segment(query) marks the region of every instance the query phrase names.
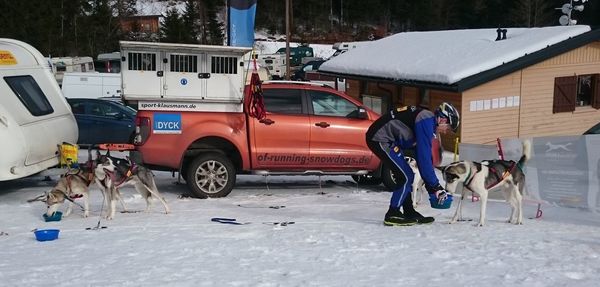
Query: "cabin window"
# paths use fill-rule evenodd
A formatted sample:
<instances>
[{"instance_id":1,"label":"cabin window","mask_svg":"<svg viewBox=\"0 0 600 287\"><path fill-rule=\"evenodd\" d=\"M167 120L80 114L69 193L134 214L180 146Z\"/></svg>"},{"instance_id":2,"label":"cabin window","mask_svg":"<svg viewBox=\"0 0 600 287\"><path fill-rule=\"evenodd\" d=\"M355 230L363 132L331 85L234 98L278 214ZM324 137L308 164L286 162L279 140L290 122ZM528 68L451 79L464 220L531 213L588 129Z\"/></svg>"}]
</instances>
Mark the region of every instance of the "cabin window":
<instances>
[{"instance_id":1,"label":"cabin window","mask_svg":"<svg viewBox=\"0 0 600 287\"><path fill-rule=\"evenodd\" d=\"M197 61L199 56L193 55L182 55L170 54L170 71L175 72L187 72L196 73L198 70L198 65Z\"/></svg>"},{"instance_id":2,"label":"cabin window","mask_svg":"<svg viewBox=\"0 0 600 287\"><path fill-rule=\"evenodd\" d=\"M267 112L271 113L286 114L302 114L302 106L301 91L297 89L268 89L263 91L263 95L265 108Z\"/></svg>"},{"instance_id":3,"label":"cabin window","mask_svg":"<svg viewBox=\"0 0 600 287\"><path fill-rule=\"evenodd\" d=\"M419 90L419 98L418 105L423 106L429 106L430 104L430 90L428 89L422 88L420 89Z\"/></svg>"},{"instance_id":4,"label":"cabin window","mask_svg":"<svg viewBox=\"0 0 600 287\"><path fill-rule=\"evenodd\" d=\"M4 79L14 93L33 116L41 116L53 113L53 109L47 99L46 95L42 91L36 81L31 76L27 75L28 76L18 76L4 77Z\"/></svg>"},{"instance_id":5,"label":"cabin window","mask_svg":"<svg viewBox=\"0 0 600 287\"><path fill-rule=\"evenodd\" d=\"M553 113L568 112L573 112L577 107L590 106L596 109L600 109L600 74L589 74L587 75L581 75L555 78L554 91Z\"/></svg>"},{"instance_id":6,"label":"cabin window","mask_svg":"<svg viewBox=\"0 0 600 287\"><path fill-rule=\"evenodd\" d=\"M152 53L137 53L130 52L128 55L128 70L151 71L156 71L156 54Z\"/></svg>"},{"instance_id":7,"label":"cabin window","mask_svg":"<svg viewBox=\"0 0 600 287\"><path fill-rule=\"evenodd\" d=\"M222 74L237 74L237 66L238 66L237 62L238 58L234 57L233 57L211 56L211 73Z\"/></svg>"},{"instance_id":8,"label":"cabin window","mask_svg":"<svg viewBox=\"0 0 600 287\"><path fill-rule=\"evenodd\" d=\"M384 104L381 97L364 94L361 95L363 105L378 113L379 114L383 114L383 111L388 109L384 108Z\"/></svg>"}]
</instances>

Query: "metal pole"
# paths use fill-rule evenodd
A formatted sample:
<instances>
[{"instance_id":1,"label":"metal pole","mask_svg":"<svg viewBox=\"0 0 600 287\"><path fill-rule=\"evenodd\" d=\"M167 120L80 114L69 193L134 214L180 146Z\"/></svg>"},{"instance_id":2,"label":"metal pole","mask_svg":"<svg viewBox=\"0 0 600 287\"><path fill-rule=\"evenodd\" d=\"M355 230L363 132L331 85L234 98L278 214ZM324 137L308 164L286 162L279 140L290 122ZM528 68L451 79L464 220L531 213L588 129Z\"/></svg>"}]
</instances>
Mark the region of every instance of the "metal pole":
<instances>
[{"instance_id":1,"label":"metal pole","mask_svg":"<svg viewBox=\"0 0 600 287\"><path fill-rule=\"evenodd\" d=\"M342 27L343 25L344 18L343 11L343 7L344 9L343 4L344 6L343 1L344 0L341 0L340 8L341 12L340 21Z\"/></svg>"},{"instance_id":2,"label":"metal pole","mask_svg":"<svg viewBox=\"0 0 600 287\"><path fill-rule=\"evenodd\" d=\"M227 42L227 46L231 46L230 27L230 17L229 13L230 5L230 0L226 0L225 19L226 17L226 32Z\"/></svg>"},{"instance_id":3,"label":"metal pole","mask_svg":"<svg viewBox=\"0 0 600 287\"><path fill-rule=\"evenodd\" d=\"M290 80L290 72L291 74L290 67L290 48L289 44L290 40L290 0L286 0L286 52L286 73L285 78L286 80Z\"/></svg>"},{"instance_id":4,"label":"metal pole","mask_svg":"<svg viewBox=\"0 0 600 287\"><path fill-rule=\"evenodd\" d=\"M329 14L330 22L330 31L334 30L333 29L333 0L330 0L330 16Z\"/></svg>"}]
</instances>

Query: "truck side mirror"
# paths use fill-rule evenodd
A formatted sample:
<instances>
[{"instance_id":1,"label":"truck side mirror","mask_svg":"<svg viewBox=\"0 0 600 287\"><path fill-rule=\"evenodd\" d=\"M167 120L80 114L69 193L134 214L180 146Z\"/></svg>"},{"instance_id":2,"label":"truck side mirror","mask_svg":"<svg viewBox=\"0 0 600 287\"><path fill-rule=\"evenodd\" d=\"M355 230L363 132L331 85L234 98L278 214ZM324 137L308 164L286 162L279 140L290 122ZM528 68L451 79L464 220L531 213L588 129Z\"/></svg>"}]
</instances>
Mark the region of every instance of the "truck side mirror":
<instances>
[{"instance_id":1,"label":"truck side mirror","mask_svg":"<svg viewBox=\"0 0 600 287\"><path fill-rule=\"evenodd\" d=\"M368 114L365 108L361 107L359 107L358 110L358 118L361 119L368 119Z\"/></svg>"},{"instance_id":2,"label":"truck side mirror","mask_svg":"<svg viewBox=\"0 0 600 287\"><path fill-rule=\"evenodd\" d=\"M368 114L365 108L363 107L358 107L357 109L353 111L345 117L351 118L364 119L368 119Z\"/></svg>"}]
</instances>

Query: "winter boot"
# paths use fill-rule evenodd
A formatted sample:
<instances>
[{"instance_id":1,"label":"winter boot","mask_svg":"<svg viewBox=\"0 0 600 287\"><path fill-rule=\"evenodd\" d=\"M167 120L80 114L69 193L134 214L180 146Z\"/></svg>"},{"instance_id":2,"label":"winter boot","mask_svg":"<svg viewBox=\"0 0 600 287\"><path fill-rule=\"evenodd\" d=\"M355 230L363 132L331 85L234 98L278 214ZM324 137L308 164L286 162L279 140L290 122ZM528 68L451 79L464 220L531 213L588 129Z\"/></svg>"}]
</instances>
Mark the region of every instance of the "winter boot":
<instances>
[{"instance_id":1,"label":"winter boot","mask_svg":"<svg viewBox=\"0 0 600 287\"><path fill-rule=\"evenodd\" d=\"M410 212L405 212L405 218L414 220L418 223L416 224L429 224L434 222L435 221L434 217L426 217L422 215L418 212L417 211L414 211Z\"/></svg>"},{"instance_id":2,"label":"winter boot","mask_svg":"<svg viewBox=\"0 0 600 287\"><path fill-rule=\"evenodd\" d=\"M419 224L429 224L435 221L436 220L432 217L426 217L422 215L414 209L412 201L410 194L403 204L402 208L403 208L405 218L414 220Z\"/></svg>"},{"instance_id":3,"label":"winter boot","mask_svg":"<svg viewBox=\"0 0 600 287\"><path fill-rule=\"evenodd\" d=\"M417 221L413 219L409 219L405 218L403 214L401 213L399 209L395 209L390 207L386 214L385 213L384 224L386 226L408 226L413 225L417 223Z\"/></svg>"}]
</instances>

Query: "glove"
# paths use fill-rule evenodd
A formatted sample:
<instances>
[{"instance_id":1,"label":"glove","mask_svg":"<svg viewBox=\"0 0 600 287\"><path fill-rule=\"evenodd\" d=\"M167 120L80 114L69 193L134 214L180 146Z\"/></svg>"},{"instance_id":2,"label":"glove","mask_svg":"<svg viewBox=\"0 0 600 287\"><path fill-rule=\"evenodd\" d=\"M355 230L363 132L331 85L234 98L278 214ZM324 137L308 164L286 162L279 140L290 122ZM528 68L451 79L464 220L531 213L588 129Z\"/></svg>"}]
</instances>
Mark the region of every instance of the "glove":
<instances>
[{"instance_id":1,"label":"glove","mask_svg":"<svg viewBox=\"0 0 600 287\"><path fill-rule=\"evenodd\" d=\"M437 199L439 205L441 205L445 202L448 197L449 193L439 184L436 184L438 185L432 187L430 186L426 186L427 191L430 195L434 195Z\"/></svg>"},{"instance_id":2,"label":"glove","mask_svg":"<svg viewBox=\"0 0 600 287\"><path fill-rule=\"evenodd\" d=\"M438 204L441 205L443 205L446 200L448 199L448 195L449 195L447 191L442 189L442 190L436 192L436 194L435 194L438 200Z\"/></svg>"}]
</instances>

